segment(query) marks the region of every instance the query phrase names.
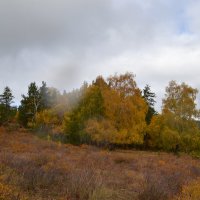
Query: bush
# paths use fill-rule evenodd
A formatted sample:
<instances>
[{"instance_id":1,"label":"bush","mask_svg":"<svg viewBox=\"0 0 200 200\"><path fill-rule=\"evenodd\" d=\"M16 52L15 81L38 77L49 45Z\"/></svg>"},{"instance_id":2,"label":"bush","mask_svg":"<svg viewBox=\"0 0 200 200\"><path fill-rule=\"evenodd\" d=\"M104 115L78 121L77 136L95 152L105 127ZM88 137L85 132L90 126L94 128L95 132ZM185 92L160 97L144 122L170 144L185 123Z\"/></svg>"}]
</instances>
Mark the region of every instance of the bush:
<instances>
[{"instance_id":1,"label":"bush","mask_svg":"<svg viewBox=\"0 0 200 200\"><path fill-rule=\"evenodd\" d=\"M200 179L199 179L197 180L196 180L188 185L184 186L180 195L173 200L199 200L200 198Z\"/></svg>"},{"instance_id":2,"label":"bush","mask_svg":"<svg viewBox=\"0 0 200 200\"><path fill-rule=\"evenodd\" d=\"M184 181L183 177L182 177L181 173L174 172L170 173L169 172L166 174L159 174L161 175L155 174L146 174L145 177L145 183L142 188L142 190L138 197L139 199L140 200L166 200L171 199L171 197L175 195L181 191L182 185Z\"/></svg>"},{"instance_id":3,"label":"bush","mask_svg":"<svg viewBox=\"0 0 200 200\"><path fill-rule=\"evenodd\" d=\"M101 145L106 146L111 143L113 143L116 137L116 130L112 125L109 120L104 120L106 119L101 120L91 119L87 121L85 125L85 132L90 136L92 141L94 142L99 146Z\"/></svg>"},{"instance_id":4,"label":"bush","mask_svg":"<svg viewBox=\"0 0 200 200\"><path fill-rule=\"evenodd\" d=\"M188 153L192 151L199 151L200 147L200 132L194 126L193 128L194 123L191 123L191 130L187 129L189 130L183 132L179 132L178 127L173 118L173 116L163 115L157 115L159 116L154 116L152 120L150 125L148 127L147 132L149 136L149 140L148 143L149 147L156 149L160 149L168 151L175 151L177 144L180 150Z\"/></svg>"},{"instance_id":5,"label":"bush","mask_svg":"<svg viewBox=\"0 0 200 200\"><path fill-rule=\"evenodd\" d=\"M38 113L37 112L35 124L35 128L43 129L47 129L52 128L57 124L59 123L59 121L58 116L57 116L55 111L51 109L47 110L44 110Z\"/></svg>"},{"instance_id":6,"label":"bush","mask_svg":"<svg viewBox=\"0 0 200 200\"><path fill-rule=\"evenodd\" d=\"M162 132L161 137L162 141L163 149L169 151L174 151L176 148L176 144L177 146L180 142L180 137L178 133L179 132L173 131L175 130L171 130L168 128L164 128L166 129Z\"/></svg>"}]
</instances>

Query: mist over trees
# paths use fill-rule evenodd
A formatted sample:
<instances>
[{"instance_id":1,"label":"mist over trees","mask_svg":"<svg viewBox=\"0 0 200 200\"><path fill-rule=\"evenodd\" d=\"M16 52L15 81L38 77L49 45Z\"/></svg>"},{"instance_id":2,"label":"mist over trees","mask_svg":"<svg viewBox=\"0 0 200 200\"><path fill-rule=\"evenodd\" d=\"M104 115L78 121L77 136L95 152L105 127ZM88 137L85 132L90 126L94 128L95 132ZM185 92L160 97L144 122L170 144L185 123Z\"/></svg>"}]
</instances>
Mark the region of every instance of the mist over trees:
<instances>
[{"instance_id":1,"label":"mist over trees","mask_svg":"<svg viewBox=\"0 0 200 200\"><path fill-rule=\"evenodd\" d=\"M156 94L152 91L150 86L146 85L143 89L139 88L135 80L135 75L131 73L124 74L116 74L106 78L99 76L90 84L84 82L81 87L68 93L65 90L62 94L57 88L50 87L44 82L38 87L35 82L29 84L27 95L22 95L21 103L18 110L11 106L14 98L11 89L7 86L0 96L0 121L2 125L8 122L17 122L23 126L45 134L52 139L56 138L63 142L67 142L79 145L83 143L106 147L106 146L137 147L148 149L155 149L171 151L179 150L187 152L200 150L200 130L197 122L199 118L199 110L197 109L196 100L198 90L184 83L179 84L175 81L171 81L166 88L166 93L163 101L161 113L157 113L155 109L155 102Z\"/></svg>"}]
</instances>

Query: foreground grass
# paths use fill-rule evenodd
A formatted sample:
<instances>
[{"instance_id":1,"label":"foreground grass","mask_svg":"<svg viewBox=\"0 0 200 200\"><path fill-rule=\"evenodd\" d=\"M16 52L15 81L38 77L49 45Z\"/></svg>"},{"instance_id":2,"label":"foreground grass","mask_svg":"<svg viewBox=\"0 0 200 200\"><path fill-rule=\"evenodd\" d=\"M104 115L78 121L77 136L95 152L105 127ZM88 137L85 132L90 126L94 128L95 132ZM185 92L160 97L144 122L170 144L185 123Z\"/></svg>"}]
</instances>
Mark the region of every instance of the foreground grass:
<instances>
[{"instance_id":1,"label":"foreground grass","mask_svg":"<svg viewBox=\"0 0 200 200\"><path fill-rule=\"evenodd\" d=\"M64 145L49 141L42 140L22 130L18 131L6 131L2 127L0 130L0 200L71 200L75 199L86 200L132 200L136 199L141 200L189 199L200 199L200 161L189 156L183 155L178 157L172 154L151 152L133 151L111 151L101 150L94 147L84 145L80 147L69 145Z\"/></svg>"}]
</instances>

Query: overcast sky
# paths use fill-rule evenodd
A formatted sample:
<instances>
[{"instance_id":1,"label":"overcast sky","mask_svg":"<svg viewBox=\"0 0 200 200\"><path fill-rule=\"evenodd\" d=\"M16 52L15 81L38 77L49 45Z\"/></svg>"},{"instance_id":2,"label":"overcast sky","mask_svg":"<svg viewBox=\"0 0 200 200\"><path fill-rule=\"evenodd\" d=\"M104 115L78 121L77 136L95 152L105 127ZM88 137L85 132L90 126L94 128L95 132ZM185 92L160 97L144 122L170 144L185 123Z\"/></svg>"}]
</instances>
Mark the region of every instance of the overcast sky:
<instances>
[{"instance_id":1,"label":"overcast sky","mask_svg":"<svg viewBox=\"0 0 200 200\"><path fill-rule=\"evenodd\" d=\"M61 91L65 89L69 91L80 86L84 80L89 82L99 75L107 76L116 72L121 73L129 71L134 73L139 87L142 88L148 83L158 96L158 108L161 104L161 100L164 96L165 88L170 80L176 80L179 82L185 82L194 87L200 88L200 0L16 0L0 0L0 87L1 93L6 84L12 89L16 102L20 102L21 94L27 94L27 88L31 81L35 81L40 85L42 81L46 81L48 86L53 86L57 88Z\"/></svg>"}]
</instances>

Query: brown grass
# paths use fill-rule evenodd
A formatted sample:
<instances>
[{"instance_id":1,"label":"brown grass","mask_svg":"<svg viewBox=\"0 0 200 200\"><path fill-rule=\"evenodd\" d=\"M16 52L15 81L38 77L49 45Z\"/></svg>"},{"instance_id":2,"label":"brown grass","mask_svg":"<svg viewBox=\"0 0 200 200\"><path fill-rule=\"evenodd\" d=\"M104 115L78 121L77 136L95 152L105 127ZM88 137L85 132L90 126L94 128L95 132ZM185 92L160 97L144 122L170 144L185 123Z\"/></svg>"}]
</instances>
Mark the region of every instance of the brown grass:
<instances>
[{"instance_id":1,"label":"brown grass","mask_svg":"<svg viewBox=\"0 0 200 200\"><path fill-rule=\"evenodd\" d=\"M151 152L120 150L111 152L93 147L84 145L80 147L69 145L63 145L49 141L42 140L24 131L8 131L0 127L0 200L10 199L47 200L115 200L164 200L176 198L183 193L183 188L192 183L200 176L200 161L192 158L186 155L182 155L178 157L172 154Z\"/></svg>"}]
</instances>

